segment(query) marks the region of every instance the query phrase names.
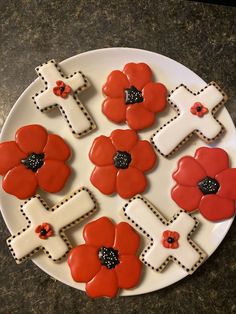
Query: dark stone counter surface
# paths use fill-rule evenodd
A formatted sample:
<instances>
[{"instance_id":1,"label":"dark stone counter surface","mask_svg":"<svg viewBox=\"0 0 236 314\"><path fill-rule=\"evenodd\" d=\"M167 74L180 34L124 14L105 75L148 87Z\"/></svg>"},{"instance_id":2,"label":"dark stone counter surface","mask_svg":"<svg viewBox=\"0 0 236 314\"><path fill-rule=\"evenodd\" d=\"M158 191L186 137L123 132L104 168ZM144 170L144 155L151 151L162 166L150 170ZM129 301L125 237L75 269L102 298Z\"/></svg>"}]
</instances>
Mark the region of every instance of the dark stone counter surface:
<instances>
[{"instance_id":1,"label":"dark stone counter surface","mask_svg":"<svg viewBox=\"0 0 236 314\"><path fill-rule=\"evenodd\" d=\"M236 65L235 49L236 39L235 28L236 8L189 1L173 0L107 1L103 0L71 1L16 0L8 1L0 0L1 39L0 52L0 123L3 123L14 103L24 90L36 77L34 70L35 66L52 58L59 61L82 52L98 48L123 46L140 48L160 53L176 60L194 71L207 82L214 80L226 91L230 98L226 106L236 123L236 97L235 93L236 79L235 69ZM2 217L0 219L0 313L8 314L21 313L151 313L236 313L236 226L234 222L223 242L210 259L191 276L165 289L141 296L91 300L83 293L54 280L29 261L17 266L4 243L9 234Z\"/></svg>"}]
</instances>

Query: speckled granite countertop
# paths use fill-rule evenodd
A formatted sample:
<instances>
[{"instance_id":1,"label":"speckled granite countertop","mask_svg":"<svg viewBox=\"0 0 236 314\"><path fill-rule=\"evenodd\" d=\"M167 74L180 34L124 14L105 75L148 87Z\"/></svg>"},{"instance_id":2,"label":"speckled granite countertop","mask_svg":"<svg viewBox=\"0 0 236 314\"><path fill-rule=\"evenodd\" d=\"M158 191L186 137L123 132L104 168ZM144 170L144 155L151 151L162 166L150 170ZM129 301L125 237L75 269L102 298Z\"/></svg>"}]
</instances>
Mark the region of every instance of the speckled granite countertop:
<instances>
[{"instance_id":1,"label":"speckled granite countertop","mask_svg":"<svg viewBox=\"0 0 236 314\"><path fill-rule=\"evenodd\" d=\"M235 51L236 37L235 30L236 8L177 0L159 1L155 0L121 1L47 1L33 0L5 1L1 0L0 4L1 38L0 53L1 57L0 104L0 123L3 123L13 105L22 92L36 77L34 70L35 66L52 58L59 61L82 52L99 48L120 46L141 48L160 53L176 60L194 71L207 82L214 80L226 91L230 98L226 106L236 124L236 97L235 93L236 79L235 67L236 63ZM236 261L236 229L234 223L221 245L213 255L196 273L165 289L141 296L91 300L83 293L54 280L29 261L21 265L16 265L8 250L5 241L9 233L1 217L0 219L0 313L118 313L236 313Z\"/></svg>"}]
</instances>

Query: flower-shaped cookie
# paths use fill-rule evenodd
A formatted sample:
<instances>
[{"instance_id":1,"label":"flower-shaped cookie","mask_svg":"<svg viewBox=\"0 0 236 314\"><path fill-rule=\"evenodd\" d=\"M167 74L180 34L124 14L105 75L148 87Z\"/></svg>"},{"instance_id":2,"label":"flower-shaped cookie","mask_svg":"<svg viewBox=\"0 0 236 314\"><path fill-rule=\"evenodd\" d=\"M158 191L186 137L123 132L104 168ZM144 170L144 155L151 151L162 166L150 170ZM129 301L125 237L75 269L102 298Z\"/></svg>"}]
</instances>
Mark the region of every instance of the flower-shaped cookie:
<instances>
[{"instance_id":1,"label":"flower-shaped cookie","mask_svg":"<svg viewBox=\"0 0 236 314\"><path fill-rule=\"evenodd\" d=\"M200 147L196 152L194 157L188 156L181 158L178 163L178 169L174 172L173 177L177 184L172 190L171 194L174 201L185 210L189 212L198 209L205 218L212 221L218 221L232 217L235 212L236 188L236 168L229 168L229 161L227 153L223 149L217 148Z\"/></svg>"},{"instance_id":2,"label":"flower-shaped cookie","mask_svg":"<svg viewBox=\"0 0 236 314\"><path fill-rule=\"evenodd\" d=\"M132 288L138 283L140 276L142 264L136 255L140 242L140 237L132 227L127 222L122 222L116 225L111 222L107 217L102 217L86 225L83 233L85 244L80 245L72 249L68 257L68 262L73 279L78 282L86 282L86 293L91 297L103 297L101 296L114 297L117 293L119 288L127 289Z\"/></svg>"},{"instance_id":3,"label":"flower-shaped cookie","mask_svg":"<svg viewBox=\"0 0 236 314\"><path fill-rule=\"evenodd\" d=\"M151 126L155 120L155 114L165 109L167 92L166 88L163 84L152 82L152 72L149 66L144 63L127 63L122 71L116 70L111 72L107 79L107 81L103 87L103 92L107 97L103 103L102 108L103 113L107 116L108 119L116 123L127 122L129 127L136 130L140 130Z\"/></svg>"},{"instance_id":4,"label":"flower-shaped cookie","mask_svg":"<svg viewBox=\"0 0 236 314\"><path fill-rule=\"evenodd\" d=\"M17 130L15 137L15 141L4 142L0 144L0 173L3 177L2 184L3 189L8 193L14 195L20 199L25 199L35 194L38 186L43 190L52 193L60 191L64 186L66 181L70 174L70 168L64 163L70 157L70 149L61 137L53 134L48 134L46 130L40 125L27 125Z\"/></svg>"},{"instance_id":5,"label":"flower-shaped cookie","mask_svg":"<svg viewBox=\"0 0 236 314\"><path fill-rule=\"evenodd\" d=\"M147 181L144 172L148 171L154 166L157 157L151 145L148 141L140 141L135 131L131 130L116 130L111 133L110 137L103 136L103 135L96 138L93 143L89 153L90 160L96 165L91 175L90 179L93 185L103 193L108 195L117 192L122 198L129 198L138 193L142 193L146 189Z\"/></svg>"}]
</instances>

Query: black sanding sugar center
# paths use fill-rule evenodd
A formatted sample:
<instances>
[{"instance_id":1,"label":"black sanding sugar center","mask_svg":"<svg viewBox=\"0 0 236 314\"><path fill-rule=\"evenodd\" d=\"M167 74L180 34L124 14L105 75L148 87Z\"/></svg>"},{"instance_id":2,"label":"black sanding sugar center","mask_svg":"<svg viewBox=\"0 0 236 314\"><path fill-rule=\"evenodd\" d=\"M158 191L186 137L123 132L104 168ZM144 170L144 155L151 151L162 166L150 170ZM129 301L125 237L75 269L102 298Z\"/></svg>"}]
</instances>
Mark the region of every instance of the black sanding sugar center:
<instances>
[{"instance_id":1,"label":"black sanding sugar center","mask_svg":"<svg viewBox=\"0 0 236 314\"><path fill-rule=\"evenodd\" d=\"M115 268L116 265L120 263L119 260L118 256L119 258L118 250L116 250L112 248L101 247L98 253L98 256L102 265L106 266L108 269Z\"/></svg>"},{"instance_id":2,"label":"black sanding sugar center","mask_svg":"<svg viewBox=\"0 0 236 314\"><path fill-rule=\"evenodd\" d=\"M131 86L130 88L126 89L125 90L125 104L129 105L130 104L138 103L143 102L142 92L138 90L135 86Z\"/></svg>"},{"instance_id":3,"label":"black sanding sugar center","mask_svg":"<svg viewBox=\"0 0 236 314\"><path fill-rule=\"evenodd\" d=\"M131 156L128 152L122 151L117 151L116 155L113 158L115 167L119 169L124 169L128 168L131 161Z\"/></svg>"},{"instance_id":4,"label":"black sanding sugar center","mask_svg":"<svg viewBox=\"0 0 236 314\"><path fill-rule=\"evenodd\" d=\"M208 176L207 175L204 179L199 182L198 181L198 186L201 191L204 195L209 194L216 194L220 186L217 180Z\"/></svg>"},{"instance_id":5,"label":"black sanding sugar center","mask_svg":"<svg viewBox=\"0 0 236 314\"><path fill-rule=\"evenodd\" d=\"M43 165L44 161L44 153L36 154L37 153L32 153L25 159L21 160L21 163L28 169L33 170L31 171L35 172Z\"/></svg>"}]
</instances>

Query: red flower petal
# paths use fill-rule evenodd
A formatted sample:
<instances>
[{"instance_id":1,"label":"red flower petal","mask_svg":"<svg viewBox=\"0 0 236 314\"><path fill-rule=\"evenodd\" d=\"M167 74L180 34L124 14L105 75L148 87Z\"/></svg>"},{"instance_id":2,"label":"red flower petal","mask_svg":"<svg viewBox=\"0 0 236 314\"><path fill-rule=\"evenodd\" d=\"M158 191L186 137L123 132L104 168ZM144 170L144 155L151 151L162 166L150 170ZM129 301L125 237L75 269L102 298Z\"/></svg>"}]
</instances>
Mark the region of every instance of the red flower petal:
<instances>
[{"instance_id":1,"label":"red flower petal","mask_svg":"<svg viewBox=\"0 0 236 314\"><path fill-rule=\"evenodd\" d=\"M103 217L91 222L86 225L83 232L83 236L87 244L94 246L98 248L105 247L113 247L114 240L115 234L115 229L114 225L111 220L106 217Z\"/></svg>"},{"instance_id":2,"label":"red flower petal","mask_svg":"<svg viewBox=\"0 0 236 314\"><path fill-rule=\"evenodd\" d=\"M61 96L61 92L62 93L59 87L54 87L53 89L53 93L57 96Z\"/></svg>"},{"instance_id":3,"label":"red flower petal","mask_svg":"<svg viewBox=\"0 0 236 314\"><path fill-rule=\"evenodd\" d=\"M72 90L70 86L68 85L66 85L64 91L66 94L69 94L71 91Z\"/></svg>"},{"instance_id":4,"label":"red flower petal","mask_svg":"<svg viewBox=\"0 0 236 314\"><path fill-rule=\"evenodd\" d=\"M106 98L102 105L102 111L106 116L108 119L116 123L126 122L126 113L127 105L124 104L124 98Z\"/></svg>"},{"instance_id":5,"label":"red flower petal","mask_svg":"<svg viewBox=\"0 0 236 314\"><path fill-rule=\"evenodd\" d=\"M236 168L231 168L225 170L220 173L215 177L218 182L219 182L220 186L220 187L217 193L220 197L236 200Z\"/></svg>"},{"instance_id":6,"label":"red flower petal","mask_svg":"<svg viewBox=\"0 0 236 314\"><path fill-rule=\"evenodd\" d=\"M118 284L119 288L122 288L127 289L132 288L138 284L141 274L142 264L138 258L139 257L137 257L133 255L124 255L120 257L119 258L120 263L115 267L116 275L117 273Z\"/></svg>"},{"instance_id":7,"label":"red flower petal","mask_svg":"<svg viewBox=\"0 0 236 314\"><path fill-rule=\"evenodd\" d=\"M200 204L199 209L199 210L204 217L209 220L214 221L219 221L225 219L231 218L235 213L235 203L234 201L219 197L217 194L208 194L203 197Z\"/></svg>"},{"instance_id":8,"label":"red flower petal","mask_svg":"<svg viewBox=\"0 0 236 314\"><path fill-rule=\"evenodd\" d=\"M111 140L117 151L124 151L128 152L131 151L131 150L138 141L138 137L135 131L127 129L128 130L116 130L112 132L110 136Z\"/></svg>"},{"instance_id":9,"label":"red flower petal","mask_svg":"<svg viewBox=\"0 0 236 314\"><path fill-rule=\"evenodd\" d=\"M15 136L17 145L19 146L22 151L28 154L33 153L42 153L45 146L46 145L48 136L47 132L42 126L38 125L29 125L21 128L17 131Z\"/></svg>"},{"instance_id":10,"label":"red flower petal","mask_svg":"<svg viewBox=\"0 0 236 314\"><path fill-rule=\"evenodd\" d=\"M168 239L163 239L162 241L162 245L166 248L171 248L171 244L166 240Z\"/></svg>"},{"instance_id":11,"label":"red flower petal","mask_svg":"<svg viewBox=\"0 0 236 314\"><path fill-rule=\"evenodd\" d=\"M127 223L126 222L122 222L118 224L117 224L115 232L115 238L113 247L118 250L119 254L119 255L128 254L135 254L137 251L140 244L140 237L136 231Z\"/></svg>"},{"instance_id":12,"label":"red flower petal","mask_svg":"<svg viewBox=\"0 0 236 314\"><path fill-rule=\"evenodd\" d=\"M117 169L113 166L106 166L102 167L95 167L90 177L90 180L92 184L104 194L109 195L115 192L116 190L116 183Z\"/></svg>"},{"instance_id":13,"label":"red flower petal","mask_svg":"<svg viewBox=\"0 0 236 314\"><path fill-rule=\"evenodd\" d=\"M38 233L42 230L41 225L39 225L35 228L35 232Z\"/></svg>"},{"instance_id":14,"label":"red flower petal","mask_svg":"<svg viewBox=\"0 0 236 314\"><path fill-rule=\"evenodd\" d=\"M156 113L161 111L165 108L167 101L166 99L167 95L167 90L165 86L163 84L150 82L150 83L146 85L143 89L143 96L144 100L142 104L145 108L151 111Z\"/></svg>"},{"instance_id":15,"label":"red flower petal","mask_svg":"<svg viewBox=\"0 0 236 314\"><path fill-rule=\"evenodd\" d=\"M36 174L40 188L47 192L54 193L60 191L64 186L71 172L70 169L64 162L55 160L46 160L43 165L42 167L37 170Z\"/></svg>"},{"instance_id":16,"label":"red flower petal","mask_svg":"<svg viewBox=\"0 0 236 314\"><path fill-rule=\"evenodd\" d=\"M108 269L104 266L102 266L102 267L98 273L97 273L93 279L86 284L86 292L89 296L93 298L100 297L115 297L118 291L118 285L116 273L114 269Z\"/></svg>"},{"instance_id":17,"label":"red flower petal","mask_svg":"<svg viewBox=\"0 0 236 314\"><path fill-rule=\"evenodd\" d=\"M120 196L124 198L130 198L134 196L136 194L141 193L145 190L147 183L146 179L143 173L139 170L135 168L131 167L127 168L129 169L122 170L124 169L118 171L117 178L117 191Z\"/></svg>"},{"instance_id":18,"label":"red flower petal","mask_svg":"<svg viewBox=\"0 0 236 314\"><path fill-rule=\"evenodd\" d=\"M155 119L155 114L152 112L143 107L141 104L132 104L134 105L129 105L126 112L126 120L129 127L135 130L140 130L149 127L154 123Z\"/></svg>"},{"instance_id":19,"label":"red flower petal","mask_svg":"<svg viewBox=\"0 0 236 314\"><path fill-rule=\"evenodd\" d=\"M59 81L56 81L56 85L59 87L65 87L65 83L61 80L57 80Z\"/></svg>"},{"instance_id":20,"label":"red flower petal","mask_svg":"<svg viewBox=\"0 0 236 314\"><path fill-rule=\"evenodd\" d=\"M47 230L45 231L49 231L50 227L51 226L47 223L42 223L41 228Z\"/></svg>"},{"instance_id":21,"label":"red flower petal","mask_svg":"<svg viewBox=\"0 0 236 314\"><path fill-rule=\"evenodd\" d=\"M50 159L52 159L64 161L68 159L70 157L71 151L69 147L61 137L57 135L51 134L49 134L48 137L46 145L44 148L43 152L45 153L45 160Z\"/></svg>"},{"instance_id":22,"label":"red flower petal","mask_svg":"<svg viewBox=\"0 0 236 314\"><path fill-rule=\"evenodd\" d=\"M134 86L139 90L141 91L145 85L152 81L152 72L150 68L147 64L143 63L129 63L127 64L126 64L123 70L123 72L127 77L130 83L130 86Z\"/></svg>"},{"instance_id":23,"label":"red flower petal","mask_svg":"<svg viewBox=\"0 0 236 314\"><path fill-rule=\"evenodd\" d=\"M124 90L130 86L127 78L125 75L125 74L118 70L116 70L111 72L107 79L107 81L103 87L102 91L103 91L104 94L112 98L124 98L125 96L125 92Z\"/></svg>"},{"instance_id":24,"label":"red flower petal","mask_svg":"<svg viewBox=\"0 0 236 314\"><path fill-rule=\"evenodd\" d=\"M135 167L144 172L150 169L155 165L157 157L151 145L148 141L140 141L132 148L131 152L131 156L132 160L130 164L130 166L131 166Z\"/></svg>"},{"instance_id":25,"label":"red flower petal","mask_svg":"<svg viewBox=\"0 0 236 314\"><path fill-rule=\"evenodd\" d=\"M179 238L179 233L174 231L172 233L172 238L173 236L174 240L178 240Z\"/></svg>"},{"instance_id":26,"label":"red flower petal","mask_svg":"<svg viewBox=\"0 0 236 314\"><path fill-rule=\"evenodd\" d=\"M97 248L94 247L86 244L84 244L76 247L71 250L69 254L68 259L67 261L70 268L71 274L73 279L78 282L87 282L91 280L99 271L101 269L101 265L100 261L98 257L98 253Z\"/></svg>"},{"instance_id":27,"label":"red flower petal","mask_svg":"<svg viewBox=\"0 0 236 314\"><path fill-rule=\"evenodd\" d=\"M39 238L44 240L48 238L48 236L46 235L39 234Z\"/></svg>"},{"instance_id":28,"label":"red flower petal","mask_svg":"<svg viewBox=\"0 0 236 314\"><path fill-rule=\"evenodd\" d=\"M219 148L214 148L202 147L198 149L197 149L194 157L198 163L202 165L203 169L204 168L207 175L214 178L216 174L228 168L229 168L229 160L228 155L224 150Z\"/></svg>"},{"instance_id":29,"label":"red flower petal","mask_svg":"<svg viewBox=\"0 0 236 314\"><path fill-rule=\"evenodd\" d=\"M25 168L25 166L21 165L14 168L7 172L3 179L2 184L3 189L8 193L14 195L20 199L25 199L30 197L36 193L37 185L37 180L35 174L30 170Z\"/></svg>"},{"instance_id":30,"label":"red flower petal","mask_svg":"<svg viewBox=\"0 0 236 314\"><path fill-rule=\"evenodd\" d=\"M176 242L171 243L171 248L174 249L178 248L179 246L178 241L174 241Z\"/></svg>"},{"instance_id":31,"label":"red flower petal","mask_svg":"<svg viewBox=\"0 0 236 314\"><path fill-rule=\"evenodd\" d=\"M90 149L89 156L90 160L96 165L99 166L114 165L113 158L116 153L116 150L111 141L109 137L103 136L99 136L94 140L91 148Z\"/></svg>"},{"instance_id":32,"label":"red flower petal","mask_svg":"<svg viewBox=\"0 0 236 314\"><path fill-rule=\"evenodd\" d=\"M8 142L4 142L0 144L0 175L4 175L11 169L18 165L20 165L22 158L23 160L26 156L26 154L22 152L14 141L10 141Z\"/></svg>"},{"instance_id":33,"label":"red flower petal","mask_svg":"<svg viewBox=\"0 0 236 314\"><path fill-rule=\"evenodd\" d=\"M193 157L187 156L182 158L181 158L178 163L178 168L172 175L175 181L180 184L187 186L196 186L198 182L205 178L206 177L206 173L204 169L202 167Z\"/></svg>"},{"instance_id":34,"label":"red flower petal","mask_svg":"<svg viewBox=\"0 0 236 314\"><path fill-rule=\"evenodd\" d=\"M179 206L187 211L191 211L196 210L199 206L199 204L203 195L200 190L196 187L192 187L179 185L177 185L172 189L171 194L172 199L179 205L177 206Z\"/></svg>"},{"instance_id":35,"label":"red flower petal","mask_svg":"<svg viewBox=\"0 0 236 314\"><path fill-rule=\"evenodd\" d=\"M163 235L164 239L168 239L168 237L170 237L172 233L170 230L165 230L163 233Z\"/></svg>"},{"instance_id":36,"label":"red flower petal","mask_svg":"<svg viewBox=\"0 0 236 314\"><path fill-rule=\"evenodd\" d=\"M53 236L53 231L51 230L50 229L47 233L47 237L49 237Z\"/></svg>"}]
</instances>

